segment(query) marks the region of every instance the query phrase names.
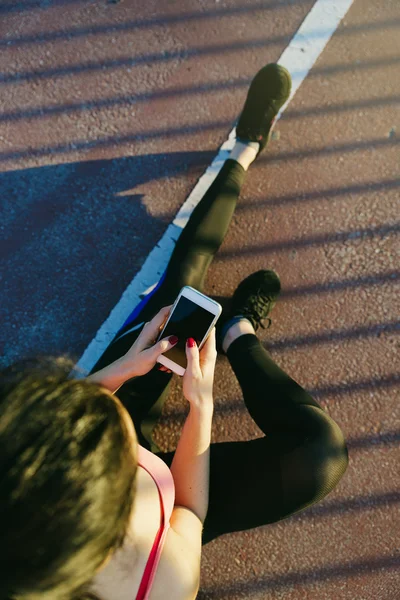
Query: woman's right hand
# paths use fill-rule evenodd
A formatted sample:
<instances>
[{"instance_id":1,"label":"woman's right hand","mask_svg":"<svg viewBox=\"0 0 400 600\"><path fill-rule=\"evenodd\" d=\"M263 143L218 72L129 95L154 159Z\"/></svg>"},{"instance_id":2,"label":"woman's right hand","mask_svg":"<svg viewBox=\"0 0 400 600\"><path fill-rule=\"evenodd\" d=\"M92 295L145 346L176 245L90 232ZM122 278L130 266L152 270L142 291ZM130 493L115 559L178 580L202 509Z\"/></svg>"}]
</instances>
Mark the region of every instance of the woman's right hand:
<instances>
[{"instance_id":1,"label":"woman's right hand","mask_svg":"<svg viewBox=\"0 0 400 600\"><path fill-rule=\"evenodd\" d=\"M214 373L217 355L216 344L216 331L214 326L200 352L196 343L191 349L186 341L186 348L187 366L183 378L183 394L190 404L198 407L213 406L213 389Z\"/></svg>"}]
</instances>

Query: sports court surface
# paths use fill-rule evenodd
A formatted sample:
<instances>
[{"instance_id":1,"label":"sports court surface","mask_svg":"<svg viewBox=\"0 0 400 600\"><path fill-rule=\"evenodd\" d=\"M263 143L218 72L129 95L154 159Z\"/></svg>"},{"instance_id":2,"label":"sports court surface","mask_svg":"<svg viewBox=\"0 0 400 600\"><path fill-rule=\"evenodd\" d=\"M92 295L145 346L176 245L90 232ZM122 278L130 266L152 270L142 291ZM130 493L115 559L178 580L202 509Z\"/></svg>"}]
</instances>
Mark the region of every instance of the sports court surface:
<instances>
[{"instance_id":1,"label":"sports court surface","mask_svg":"<svg viewBox=\"0 0 400 600\"><path fill-rule=\"evenodd\" d=\"M168 2L128 0L1 0L0 5L0 51L1 343L3 364L30 353L68 353L87 368L140 299L160 278L174 243L205 186L221 167L231 132L242 108L251 79L263 65L279 60L290 47L289 68L300 86L276 126L272 142L250 169L229 231L208 273L206 292L218 300L231 295L241 280L254 271L270 267L280 274L283 292L272 314L272 328L257 333L278 364L315 396L342 428L348 441L350 464L338 487L319 504L278 524L218 538L203 549L200 600L400 600L399 504L400 424L399 391L399 329L400 53L400 3L396 0L319 0L179 0ZM262 435L245 410L240 389L226 357L218 357L214 388L215 406L212 441L242 440ZM165 452L175 448L188 407L177 376L155 439ZM295 36L316 5L324 5L324 20L314 19L303 36ZM323 38L326 43L308 72L307 62ZM329 27L344 4L348 5L330 37Z\"/></svg>"}]
</instances>

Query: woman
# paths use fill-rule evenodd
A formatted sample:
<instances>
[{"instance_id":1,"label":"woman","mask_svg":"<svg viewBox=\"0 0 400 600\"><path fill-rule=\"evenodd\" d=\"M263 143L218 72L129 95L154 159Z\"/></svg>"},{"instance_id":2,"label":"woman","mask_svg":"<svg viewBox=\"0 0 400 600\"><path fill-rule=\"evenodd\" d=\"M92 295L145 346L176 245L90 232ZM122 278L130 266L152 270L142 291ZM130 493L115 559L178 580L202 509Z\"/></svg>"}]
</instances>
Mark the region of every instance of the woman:
<instances>
[{"instance_id":1,"label":"woman","mask_svg":"<svg viewBox=\"0 0 400 600\"><path fill-rule=\"evenodd\" d=\"M276 114L290 95L290 74L274 63L261 69L252 81L237 128L237 143L207 193L194 210L174 249L169 265L155 290L136 308L86 379L69 376L72 364L65 358L19 363L3 371L1 379L1 556L0 599L96 599L107 600L193 600L199 589L201 546L225 533L249 529L282 520L322 499L335 487L347 468L348 458L343 432L314 399L274 363L254 334L276 302L280 289L279 277L271 271L260 270L242 281L200 353L196 345L186 345L188 364L183 380L183 392L191 407L175 452L162 453L152 439L152 432L168 393L172 374L155 360L172 345L167 339L153 344L181 287L188 284L202 291L207 270L227 231L249 166L266 146ZM210 443L213 408L212 391L217 350L226 354L241 386L246 407L265 436L244 442Z\"/></svg>"}]
</instances>

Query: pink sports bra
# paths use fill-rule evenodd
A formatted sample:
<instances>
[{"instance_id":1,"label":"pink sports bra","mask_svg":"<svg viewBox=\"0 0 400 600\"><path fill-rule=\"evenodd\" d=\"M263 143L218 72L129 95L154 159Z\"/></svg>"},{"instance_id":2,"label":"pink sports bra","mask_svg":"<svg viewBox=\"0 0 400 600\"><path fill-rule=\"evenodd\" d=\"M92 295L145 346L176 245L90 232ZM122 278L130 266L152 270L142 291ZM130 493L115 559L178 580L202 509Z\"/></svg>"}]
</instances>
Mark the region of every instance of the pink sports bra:
<instances>
[{"instance_id":1,"label":"pink sports bra","mask_svg":"<svg viewBox=\"0 0 400 600\"><path fill-rule=\"evenodd\" d=\"M161 523L152 547L144 572L136 598L136 600L147 600L150 592L166 538L167 533L170 527L169 521L173 510L175 499L175 488L172 474L166 463L156 455L139 445L138 452L138 464L148 472L156 483L159 493L161 509Z\"/></svg>"}]
</instances>

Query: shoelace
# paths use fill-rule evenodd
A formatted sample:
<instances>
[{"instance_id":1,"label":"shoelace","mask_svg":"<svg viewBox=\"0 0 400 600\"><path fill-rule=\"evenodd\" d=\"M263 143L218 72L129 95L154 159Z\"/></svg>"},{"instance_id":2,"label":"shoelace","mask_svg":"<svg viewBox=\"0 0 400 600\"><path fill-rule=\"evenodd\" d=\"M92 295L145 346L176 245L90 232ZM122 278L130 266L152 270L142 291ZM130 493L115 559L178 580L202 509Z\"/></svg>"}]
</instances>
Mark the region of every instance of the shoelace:
<instances>
[{"instance_id":1,"label":"shoelace","mask_svg":"<svg viewBox=\"0 0 400 600\"><path fill-rule=\"evenodd\" d=\"M273 299L269 296L265 296L265 294L261 295L261 289L259 288L255 295L253 302L251 303L258 312L261 304L261 311L263 312L266 307L272 303ZM254 315L253 311L249 311L249 315L264 329L269 329L273 321L268 317L264 319L258 314ZM262 320L268 321L268 326L266 327L263 325Z\"/></svg>"}]
</instances>

